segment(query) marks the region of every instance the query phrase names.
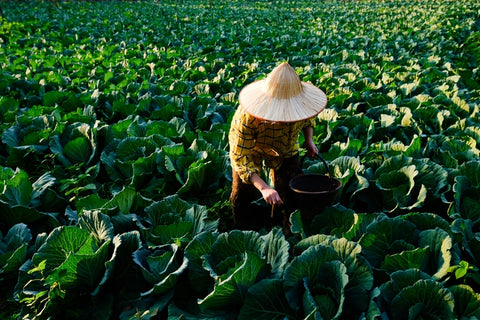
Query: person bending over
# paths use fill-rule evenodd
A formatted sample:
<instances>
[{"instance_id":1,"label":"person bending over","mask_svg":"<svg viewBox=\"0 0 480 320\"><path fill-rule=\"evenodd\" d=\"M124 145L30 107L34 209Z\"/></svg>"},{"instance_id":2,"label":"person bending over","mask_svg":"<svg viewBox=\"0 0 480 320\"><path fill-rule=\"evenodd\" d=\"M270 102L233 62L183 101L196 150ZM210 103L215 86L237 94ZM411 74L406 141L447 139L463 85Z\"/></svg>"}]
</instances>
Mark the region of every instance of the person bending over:
<instances>
[{"instance_id":1,"label":"person bending over","mask_svg":"<svg viewBox=\"0 0 480 320\"><path fill-rule=\"evenodd\" d=\"M302 173L299 157L299 134L303 133L308 157L313 157L319 151L313 141L313 130L315 123L315 117L327 106L327 99L324 91L309 83L301 81L294 69L286 61L272 70L265 79L256 81L244 87L239 94L239 105L232 120L229 135L229 153L232 169L232 189L230 197L234 221L234 228L246 230L258 230L265 226L282 224L284 231L288 226L289 215L294 209L293 194L288 185L291 178ZM251 203L259 197L258 190L267 204L272 206L272 219L253 210ZM270 179L274 186L269 185L262 177L263 165L270 169Z\"/></svg>"}]
</instances>

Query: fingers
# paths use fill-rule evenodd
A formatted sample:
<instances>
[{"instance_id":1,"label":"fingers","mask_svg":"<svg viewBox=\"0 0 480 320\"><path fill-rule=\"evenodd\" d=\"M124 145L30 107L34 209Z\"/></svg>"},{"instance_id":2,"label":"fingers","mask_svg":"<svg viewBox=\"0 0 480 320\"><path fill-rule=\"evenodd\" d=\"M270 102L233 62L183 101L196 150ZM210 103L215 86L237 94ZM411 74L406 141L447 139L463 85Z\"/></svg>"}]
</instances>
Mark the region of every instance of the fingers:
<instances>
[{"instance_id":1,"label":"fingers","mask_svg":"<svg viewBox=\"0 0 480 320\"><path fill-rule=\"evenodd\" d=\"M264 191L263 190L262 194L265 201L270 205L278 205L283 204L283 201L276 190L274 189L268 189Z\"/></svg>"},{"instance_id":2,"label":"fingers","mask_svg":"<svg viewBox=\"0 0 480 320\"><path fill-rule=\"evenodd\" d=\"M272 197L272 198L267 200L266 202L271 205L279 205L283 204L283 202L281 198L277 195L276 197Z\"/></svg>"},{"instance_id":3,"label":"fingers","mask_svg":"<svg viewBox=\"0 0 480 320\"><path fill-rule=\"evenodd\" d=\"M309 150L308 149L307 156L310 156L308 157L313 158L317 155L315 154L318 154L318 150L316 147L315 149Z\"/></svg>"},{"instance_id":4,"label":"fingers","mask_svg":"<svg viewBox=\"0 0 480 320\"><path fill-rule=\"evenodd\" d=\"M311 157L315 157L315 156L319 151L316 145L312 142L307 143L306 141L305 146L307 150L307 156Z\"/></svg>"}]
</instances>

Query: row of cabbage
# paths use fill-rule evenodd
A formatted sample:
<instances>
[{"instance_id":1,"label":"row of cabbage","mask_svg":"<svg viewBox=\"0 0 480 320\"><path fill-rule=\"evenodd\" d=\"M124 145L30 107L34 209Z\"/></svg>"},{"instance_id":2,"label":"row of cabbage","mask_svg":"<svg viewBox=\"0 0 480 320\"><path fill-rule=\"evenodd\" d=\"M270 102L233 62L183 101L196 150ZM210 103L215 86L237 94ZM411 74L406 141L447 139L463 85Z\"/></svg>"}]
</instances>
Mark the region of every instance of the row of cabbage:
<instances>
[{"instance_id":1,"label":"row of cabbage","mask_svg":"<svg viewBox=\"0 0 480 320\"><path fill-rule=\"evenodd\" d=\"M478 3L458 0L454 5L438 2L294 2L230 2L222 4L195 2L144 2L129 3L103 2L62 3L59 9L51 3L35 3L35 10L24 10L30 2L1 4L5 15L0 28L0 65L1 168L0 269L2 299L8 301L0 312L42 319L61 313L70 318L127 319L133 318L304 319L399 319L435 316L442 319L479 317L480 303L480 230L479 93L476 44L479 27ZM293 238L286 239L278 228L260 233L228 229L230 171L227 138L230 119L237 105L237 94L244 84L261 77L281 60L289 60L302 78L326 90L330 105L318 118L314 136L335 177L344 183L336 206L328 207L309 224L303 225L300 211L291 214ZM304 171L325 173L323 165L307 158Z\"/></svg>"},{"instance_id":2,"label":"row of cabbage","mask_svg":"<svg viewBox=\"0 0 480 320\"><path fill-rule=\"evenodd\" d=\"M174 196L148 207L148 226L138 220L136 230L118 232L127 222L95 211L85 211L74 224L56 228L49 234L39 234L35 241L35 255L20 267L15 292L27 309L34 310L37 318L46 318L60 312L70 318L125 319L167 316L171 319L252 319L351 319L404 319L410 317L434 316L440 319L477 318L480 302L473 288L456 280L455 273L461 278L467 273L471 276L468 264L460 264L452 269L461 252L457 241L459 228L453 229L448 222L432 214L416 213L394 218L376 214L357 214L340 206L331 207L324 214L331 219L319 228L303 229L298 211L293 218L293 229L299 240L293 245L277 227L263 235L253 231L233 231L221 233L216 231L216 222L207 220L206 207L190 204ZM21 255L33 237L26 225L20 224L12 228L6 238L11 243L21 243L10 262L22 261Z\"/></svg>"}]
</instances>

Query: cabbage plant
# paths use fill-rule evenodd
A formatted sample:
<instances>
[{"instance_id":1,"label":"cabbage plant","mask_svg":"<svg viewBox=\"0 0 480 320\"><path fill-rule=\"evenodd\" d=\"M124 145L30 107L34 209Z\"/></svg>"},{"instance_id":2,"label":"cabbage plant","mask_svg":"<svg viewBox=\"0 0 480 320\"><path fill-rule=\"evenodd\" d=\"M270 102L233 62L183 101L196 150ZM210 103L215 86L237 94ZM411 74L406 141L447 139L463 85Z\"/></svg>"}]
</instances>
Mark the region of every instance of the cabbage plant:
<instances>
[{"instance_id":1,"label":"cabbage plant","mask_svg":"<svg viewBox=\"0 0 480 320\"><path fill-rule=\"evenodd\" d=\"M174 195L165 198L161 201L155 202L145 208L146 215L145 219L141 219L138 223L140 230L144 236L146 243L156 245L166 245L174 243L183 248L197 235L203 232L213 232L217 230L218 224L218 220L210 220L206 207L190 203L181 199L178 195Z\"/></svg>"},{"instance_id":2,"label":"cabbage plant","mask_svg":"<svg viewBox=\"0 0 480 320\"><path fill-rule=\"evenodd\" d=\"M265 279L253 285L248 291L247 297L239 315L240 319L248 319L252 317L257 317L261 319L322 319L339 319L365 313L375 314L374 306L369 298L373 287L373 274L368 262L360 255L361 247L354 242L331 236L318 235L309 237L299 242L294 248L295 256L286 266L282 278Z\"/></svg>"},{"instance_id":3,"label":"cabbage plant","mask_svg":"<svg viewBox=\"0 0 480 320\"><path fill-rule=\"evenodd\" d=\"M38 317L47 318L58 314L59 310L67 310L65 315L73 318L90 316L98 318L106 318L112 315L113 294L106 289L111 283L112 278L121 278L123 268L128 266L119 264L125 261L125 255L130 256L139 246L139 234L131 233L113 235L113 227L108 217L97 212L87 212L79 219L79 226L61 226L54 229L51 233L39 235L36 240L36 250L31 259L27 260L21 267L15 292L15 298L26 306L22 313L26 316L34 314ZM84 309L84 304L89 304L91 308Z\"/></svg>"},{"instance_id":4,"label":"cabbage plant","mask_svg":"<svg viewBox=\"0 0 480 320\"><path fill-rule=\"evenodd\" d=\"M57 184L57 179L49 173L45 173L32 183L30 177L27 172L21 169L14 170L10 168L0 168L1 175L0 184L2 191L0 195L0 207L2 211L2 218L0 222L0 229L5 232L18 223L26 223L30 228L39 227L44 223L54 226L59 225L58 215L58 211L65 207L65 200L60 197L53 187Z\"/></svg>"},{"instance_id":5,"label":"cabbage plant","mask_svg":"<svg viewBox=\"0 0 480 320\"><path fill-rule=\"evenodd\" d=\"M480 255L479 216L479 47L478 1L281 1L272 6L266 1L132 1L128 2L70 1L36 1L1 1L0 34L0 276L2 280L0 318L141 319L283 319L346 318L351 319L478 318L479 259ZM281 60L288 60L302 79L326 91L329 105L317 116L313 139L335 175L343 184L335 205L327 207L305 226L299 211L290 215L293 236L285 239L279 229L257 233L228 230L230 209L228 201L231 169L228 160L228 131L242 87L263 77ZM305 159L304 171L327 173L317 160Z\"/></svg>"},{"instance_id":6,"label":"cabbage plant","mask_svg":"<svg viewBox=\"0 0 480 320\"><path fill-rule=\"evenodd\" d=\"M22 222L11 227L4 236L0 231L0 278L4 284L0 292L2 299L5 301L11 300L12 292L18 277L18 271L22 264L27 260L29 243L32 238L32 234L29 228Z\"/></svg>"},{"instance_id":7,"label":"cabbage plant","mask_svg":"<svg viewBox=\"0 0 480 320\"><path fill-rule=\"evenodd\" d=\"M479 317L480 313L480 297L471 287L464 285L456 285L448 287L444 286L441 282L436 281L427 274L417 269L406 269L408 270L396 271L390 275L390 280L382 284L380 287L381 294L378 298L378 304L383 312L392 319L418 319L434 317L437 319L474 319Z\"/></svg>"},{"instance_id":8,"label":"cabbage plant","mask_svg":"<svg viewBox=\"0 0 480 320\"><path fill-rule=\"evenodd\" d=\"M434 279L438 280L446 277L448 268L459 260L458 250L454 248L452 236L444 230L437 227L420 231L413 222L398 217L394 218L390 218L385 216L380 216L367 227L365 234L360 238L359 243L362 247L363 255L375 269L387 273L414 268L419 269L428 274Z\"/></svg>"},{"instance_id":9,"label":"cabbage plant","mask_svg":"<svg viewBox=\"0 0 480 320\"><path fill-rule=\"evenodd\" d=\"M189 261L187 273L191 289L189 299L192 299L192 295L198 299L194 303L181 308L177 305L172 312L176 313L189 314L193 317L222 318L233 318L237 316L245 302L249 288L265 279L279 279L284 272L289 256L289 245L280 229L276 228L264 235L251 231L233 230L227 233L218 234L206 232L198 234L185 249L185 254Z\"/></svg>"}]
</instances>

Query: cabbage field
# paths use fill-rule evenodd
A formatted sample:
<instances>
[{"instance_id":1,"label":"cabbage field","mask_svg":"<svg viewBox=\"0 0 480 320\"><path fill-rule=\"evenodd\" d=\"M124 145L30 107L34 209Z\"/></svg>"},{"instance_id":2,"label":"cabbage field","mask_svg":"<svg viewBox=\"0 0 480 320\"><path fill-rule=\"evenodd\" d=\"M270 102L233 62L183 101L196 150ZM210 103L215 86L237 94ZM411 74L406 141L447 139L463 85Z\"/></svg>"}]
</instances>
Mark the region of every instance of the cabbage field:
<instances>
[{"instance_id":1,"label":"cabbage field","mask_svg":"<svg viewBox=\"0 0 480 320\"><path fill-rule=\"evenodd\" d=\"M30 1L0 1L0 319L365 319L480 319L480 12L479 0L361 1L161 0L131 1ZM300 209L290 215L292 235L286 237L280 226L258 231L233 230L229 200L231 177L227 138L230 120L238 104L238 94L244 85L263 77L282 61L288 61L302 78L327 92L328 107L317 117L313 138L335 177L343 183L334 205L324 207L309 224L304 222ZM305 172L326 174L325 166L317 160L306 158L302 165ZM255 204L261 210L269 210L260 198Z\"/></svg>"}]
</instances>

